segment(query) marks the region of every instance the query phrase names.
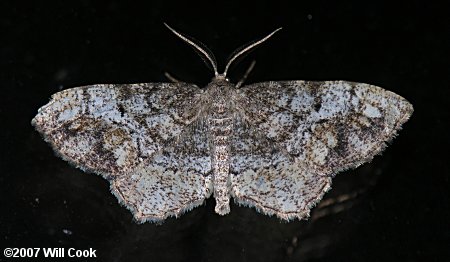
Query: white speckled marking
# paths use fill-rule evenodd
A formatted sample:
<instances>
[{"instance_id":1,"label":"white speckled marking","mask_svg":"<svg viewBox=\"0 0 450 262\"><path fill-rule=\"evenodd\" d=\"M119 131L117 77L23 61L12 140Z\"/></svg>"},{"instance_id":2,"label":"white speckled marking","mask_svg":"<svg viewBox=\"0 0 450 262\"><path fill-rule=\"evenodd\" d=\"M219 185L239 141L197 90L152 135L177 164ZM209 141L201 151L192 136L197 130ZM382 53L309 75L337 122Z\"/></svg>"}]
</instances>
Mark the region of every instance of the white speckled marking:
<instances>
[{"instance_id":1,"label":"white speckled marking","mask_svg":"<svg viewBox=\"0 0 450 262\"><path fill-rule=\"evenodd\" d=\"M378 108L375 107L371 105L367 104L364 109L363 114L371 118L376 118L381 117L381 113Z\"/></svg>"}]
</instances>

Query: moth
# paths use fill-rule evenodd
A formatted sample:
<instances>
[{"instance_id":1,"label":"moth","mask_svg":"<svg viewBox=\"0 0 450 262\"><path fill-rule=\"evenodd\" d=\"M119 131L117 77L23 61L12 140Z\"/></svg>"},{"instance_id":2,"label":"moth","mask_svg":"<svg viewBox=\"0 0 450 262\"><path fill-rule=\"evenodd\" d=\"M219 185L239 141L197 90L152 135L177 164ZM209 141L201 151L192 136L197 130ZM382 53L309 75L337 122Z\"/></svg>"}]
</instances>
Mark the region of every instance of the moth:
<instances>
[{"instance_id":1,"label":"moth","mask_svg":"<svg viewBox=\"0 0 450 262\"><path fill-rule=\"evenodd\" d=\"M213 194L216 202L215 212L222 216L230 212L230 197L238 204L253 207L263 214L274 215L283 220L304 219L308 217L311 209L330 188L333 176L338 172L361 165L381 152L414 111L412 105L401 96L373 85L344 81L270 81L241 86L248 73L235 85L226 78L229 67L236 59L273 35L278 29L260 40L237 50L228 61L223 73L219 75L214 55L203 45L165 25L177 36L196 49L212 68L215 76L205 88L175 80L171 83L101 84L71 88L54 94L48 104L40 108L32 123L59 156L84 171L101 175L110 182L112 192L124 206L130 210L137 222L161 222L171 215L176 217L201 204Z\"/></svg>"}]
</instances>

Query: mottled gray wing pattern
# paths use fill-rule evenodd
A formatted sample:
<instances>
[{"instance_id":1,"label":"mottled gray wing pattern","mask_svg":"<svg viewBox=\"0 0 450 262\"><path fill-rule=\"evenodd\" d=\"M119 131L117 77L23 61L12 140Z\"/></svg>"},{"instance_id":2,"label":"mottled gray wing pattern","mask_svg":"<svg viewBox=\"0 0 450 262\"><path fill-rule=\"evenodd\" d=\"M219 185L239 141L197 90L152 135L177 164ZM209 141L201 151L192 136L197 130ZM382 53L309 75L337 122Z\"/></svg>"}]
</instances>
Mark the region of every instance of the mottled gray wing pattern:
<instances>
[{"instance_id":1,"label":"mottled gray wing pattern","mask_svg":"<svg viewBox=\"0 0 450 262\"><path fill-rule=\"evenodd\" d=\"M112 191L132 212L136 220L142 223L148 221L156 222L164 220L169 216L177 217L183 213L201 204L211 195L213 188L211 177L212 169L210 151L204 118L200 118L190 125L173 141L153 157L151 161L147 161L138 166L130 175L118 177L112 184Z\"/></svg>"},{"instance_id":2,"label":"mottled gray wing pattern","mask_svg":"<svg viewBox=\"0 0 450 262\"><path fill-rule=\"evenodd\" d=\"M265 214L274 215L286 220L305 217L309 214L310 206L318 201L331 184L331 177L318 174L301 163L282 146L266 136L265 132L250 124L244 117L239 117L235 124L234 134L231 146L232 155L230 164L231 193L236 203L248 206L254 206L259 211Z\"/></svg>"},{"instance_id":3,"label":"mottled gray wing pattern","mask_svg":"<svg viewBox=\"0 0 450 262\"><path fill-rule=\"evenodd\" d=\"M200 126L198 116L200 109L202 92L196 85L181 83L149 83L143 84L109 85L96 85L74 88L62 91L53 95L51 101L40 109L32 123L36 128L53 147L55 151L65 159L81 169L102 175L112 182L112 190L125 205L133 211L136 218L142 222L146 219L156 220L160 217L175 215L191 206L197 205L202 200L209 196L208 161L202 161L211 155L207 151L205 138L189 134L194 129L198 130ZM167 206L159 206L151 214L145 211L144 207L162 205L159 201L168 202ZM181 150L183 144L190 143L193 138L196 142ZM134 192L129 190L132 183L139 189ZM188 156L187 149L193 154Z\"/></svg>"},{"instance_id":4,"label":"mottled gray wing pattern","mask_svg":"<svg viewBox=\"0 0 450 262\"><path fill-rule=\"evenodd\" d=\"M342 170L355 167L371 159L382 151L386 143L395 136L396 132L412 113L412 105L400 96L372 85L340 81L313 82L297 81L283 81L252 84L237 90L241 105L239 109L243 125L238 122L237 126L248 126L252 128L235 134L241 138L235 138L233 147L238 153L232 161L231 183L233 196L238 203L254 206L266 214L274 214L284 219L303 218L309 215L309 210L323 195L330 188L332 176ZM269 152L265 152L265 157L241 160L253 150L244 145L259 144L259 137L264 137L272 147L272 157L268 157ZM264 146L255 151L264 150ZM263 165L255 164L264 161Z\"/></svg>"},{"instance_id":5,"label":"mottled gray wing pattern","mask_svg":"<svg viewBox=\"0 0 450 262\"><path fill-rule=\"evenodd\" d=\"M195 85L181 84L149 83L147 84L101 85L84 86L65 90L53 95L51 101L40 109L32 122L35 127L62 157L81 169L101 174L106 178L124 173L130 173L139 163L162 149L165 143L178 136L187 125L194 121L196 110L192 108L192 104L196 104L197 94L201 91Z\"/></svg>"}]
</instances>

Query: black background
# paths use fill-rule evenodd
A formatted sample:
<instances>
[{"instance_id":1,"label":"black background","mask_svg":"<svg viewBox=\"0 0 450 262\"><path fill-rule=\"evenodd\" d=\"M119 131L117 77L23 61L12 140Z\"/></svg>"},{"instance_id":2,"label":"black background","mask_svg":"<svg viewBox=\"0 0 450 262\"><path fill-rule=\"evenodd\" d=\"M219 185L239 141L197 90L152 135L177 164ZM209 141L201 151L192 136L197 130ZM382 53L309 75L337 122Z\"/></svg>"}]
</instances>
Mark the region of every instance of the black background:
<instances>
[{"instance_id":1,"label":"black background","mask_svg":"<svg viewBox=\"0 0 450 262\"><path fill-rule=\"evenodd\" d=\"M98 259L104 261L388 261L450 261L449 132L450 27L447 7L426 1L389 2L373 1L295 1L295 6L281 1L265 2L208 2L199 4L188 1L173 3L154 1L143 4L133 1L85 1L73 3L67 1L23 3L1 1L0 22L1 153L0 166L0 247L58 247L87 249L91 247L97 250ZM255 51L230 73L229 77L236 81L253 58L258 62L247 82L296 79L313 80L349 80L377 85L401 95L411 102L415 109L413 116L383 155L357 169L339 174L334 180L333 188L318 207L314 208L311 220L286 223L258 213L253 209L232 205L232 212L224 218L214 214L214 199L177 219L171 218L161 225L134 223L130 212L119 204L109 190L109 183L97 175L83 173L57 157L29 123L39 107L45 104L53 93L65 88L97 83L126 83L166 81L162 72L167 71L185 81L204 86L213 76L191 49L163 26L163 21L207 44L214 52L222 69L226 58L236 47L263 36L281 25L284 29Z\"/></svg>"}]
</instances>

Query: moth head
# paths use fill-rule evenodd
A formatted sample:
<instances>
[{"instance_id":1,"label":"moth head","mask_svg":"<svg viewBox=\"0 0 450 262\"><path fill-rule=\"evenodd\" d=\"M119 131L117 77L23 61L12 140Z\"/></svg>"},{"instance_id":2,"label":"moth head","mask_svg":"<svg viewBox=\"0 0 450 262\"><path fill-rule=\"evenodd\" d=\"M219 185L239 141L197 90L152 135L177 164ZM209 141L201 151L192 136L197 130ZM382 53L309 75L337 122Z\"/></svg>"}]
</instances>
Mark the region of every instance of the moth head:
<instances>
[{"instance_id":1,"label":"moth head","mask_svg":"<svg viewBox=\"0 0 450 262\"><path fill-rule=\"evenodd\" d=\"M208 49L206 45L195 39L191 37L182 34L176 31L164 22L165 26L177 36L190 45L199 55L205 63L207 67L213 70L214 74L214 79L230 81L226 77L229 69L232 63L236 61L236 59L247 53L254 48L264 42L268 39L274 34L278 31L282 29L281 27L275 30L260 40L254 41L235 50L232 54L228 60L223 73L221 74L218 73L218 68L217 63L215 57L212 52Z\"/></svg>"}]
</instances>

